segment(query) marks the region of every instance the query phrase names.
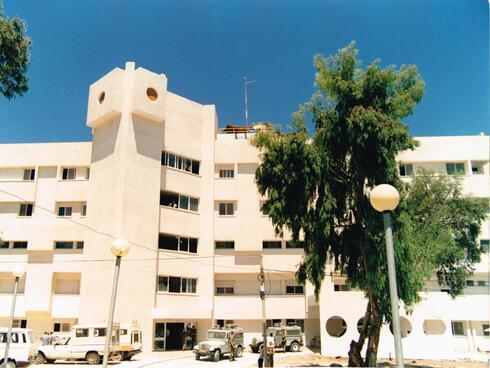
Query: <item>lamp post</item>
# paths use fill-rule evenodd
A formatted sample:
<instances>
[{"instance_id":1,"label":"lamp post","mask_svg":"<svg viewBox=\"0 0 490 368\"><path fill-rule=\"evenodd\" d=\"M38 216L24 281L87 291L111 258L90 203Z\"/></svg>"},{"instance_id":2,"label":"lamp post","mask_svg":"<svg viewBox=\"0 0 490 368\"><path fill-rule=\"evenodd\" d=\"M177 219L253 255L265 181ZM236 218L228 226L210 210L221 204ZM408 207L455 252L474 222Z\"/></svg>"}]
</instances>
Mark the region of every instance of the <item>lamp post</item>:
<instances>
[{"instance_id":1,"label":"lamp post","mask_svg":"<svg viewBox=\"0 0 490 368\"><path fill-rule=\"evenodd\" d=\"M395 266L393 245L391 217L390 212L396 208L399 202L399 194L396 188L387 184L382 184L377 186L371 191L370 198L370 202L374 209L383 213L383 219L385 232L387 259L389 282L392 316L393 330L395 346L396 362L398 368L404 368L400 326L400 322L398 306L398 300L396 280L396 271Z\"/></svg>"},{"instance_id":2,"label":"lamp post","mask_svg":"<svg viewBox=\"0 0 490 368\"><path fill-rule=\"evenodd\" d=\"M8 358L12 332L12 328L15 311L16 298L17 296L19 280L24 276L25 272L19 269L12 272L15 279L14 284L13 294L11 308L9 324L9 327L7 335L7 339L5 347L5 351L3 365L4 368L8 368Z\"/></svg>"},{"instance_id":3,"label":"lamp post","mask_svg":"<svg viewBox=\"0 0 490 368\"><path fill-rule=\"evenodd\" d=\"M112 327L115 307L115 303L117 292L117 286L118 282L121 259L124 256L129 252L129 248L128 243L125 239L115 239L111 248L111 251L116 258L115 268L112 291L111 299L108 318L108 323L106 337L105 347L103 359L103 368L107 368L110 346L112 335Z\"/></svg>"},{"instance_id":4,"label":"lamp post","mask_svg":"<svg viewBox=\"0 0 490 368\"><path fill-rule=\"evenodd\" d=\"M262 336L263 340L262 345L263 367L270 367L270 363L267 354L267 335L266 316L266 312L265 289L265 276L263 266L263 257L262 255L260 267L260 272L258 278L260 285L260 295L262 307Z\"/></svg>"}]
</instances>

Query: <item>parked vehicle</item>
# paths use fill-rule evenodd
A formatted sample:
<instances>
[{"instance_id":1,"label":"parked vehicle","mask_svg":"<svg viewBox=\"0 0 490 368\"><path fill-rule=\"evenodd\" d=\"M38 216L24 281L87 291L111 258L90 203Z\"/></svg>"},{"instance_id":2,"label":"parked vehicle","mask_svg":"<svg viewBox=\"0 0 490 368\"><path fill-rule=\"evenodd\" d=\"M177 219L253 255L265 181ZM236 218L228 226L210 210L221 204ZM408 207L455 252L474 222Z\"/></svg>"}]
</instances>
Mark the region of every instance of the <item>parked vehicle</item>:
<instances>
[{"instance_id":1,"label":"parked vehicle","mask_svg":"<svg viewBox=\"0 0 490 368\"><path fill-rule=\"evenodd\" d=\"M11 341L9 347L9 353L8 357L7 368L15 368L22 365L27 365L34 361L38 350L38 345L35 338L33 330L22 328L12 328ZM8 333L8 327L0 327L0 367L3 363Z\"/></svg>"},{"instance_id":2,"label":"parked vehicle","mask_svg":"<svg viewBox=\"0 0 490 368\"><path fill-rule=\"evenodd\" d=\"M93 324L89 325L74 325L71 336L52 345L46 345L40 346L36 363L52 363L57 360L85 360L90 364L99 364L104 354L107 326L103 324ZM109 359L116 360L122 360L122 355L119 345L119 339L120 331L119 324L114 323L110 349Z\"/></svg>"},{"instance_id":3,"label":"parked vehicle","mask_svg":"<svg viewBox=\"0 0 490 368\"><path fill-rule=\"evenodd\" d=\"M132 357L142 351L142 333L139 327L135 321L131 324L120 324L120 349L122 356L122 360L131 360Z\"/></svg>"},{"instance_id":4,"label":"parked vehicle","mask_svg":"<svg viewBox=\"0 0 490 368\"><path fill-rule=\"evenodd\" d=\"M285 336L286 342L285 346L284 351L299 352L302 345L304 345L303 339L301 331L301 327L297 326L276 326L267 328L266 333L268 337L272 333L274 337L275 348L282 348L282 344L283 336ZM251 349L254 353L258 353L262 349L263 345L262 339L253 338L250 345Z\"/></svg>"},{"instance_id":5,"label":"parked vehicle","mask_svg":"<svg viewBox=\"0 0 490 368\"><path fill-rule=\"evenodd\" d=\"M194 351L196 360L198 360L202 357L212 357L215 362L217 362L226 354L230 354L231 350L230 341L230 334L234 332L234 338L236 346L236 357L241 357L244 349L244 344L243 329L239 328L235 325L228 325L223 328L216 327L207 331L207 338L206 340L195 345L193 351Z\"/></svg>"}]
</instances>

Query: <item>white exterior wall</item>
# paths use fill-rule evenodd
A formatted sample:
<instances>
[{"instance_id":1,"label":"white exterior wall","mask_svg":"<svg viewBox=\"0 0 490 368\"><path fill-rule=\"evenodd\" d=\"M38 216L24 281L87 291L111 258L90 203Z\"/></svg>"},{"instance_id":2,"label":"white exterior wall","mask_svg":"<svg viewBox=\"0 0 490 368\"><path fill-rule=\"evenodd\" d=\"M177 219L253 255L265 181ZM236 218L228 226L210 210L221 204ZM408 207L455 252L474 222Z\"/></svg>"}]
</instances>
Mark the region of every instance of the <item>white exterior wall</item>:
<instances>
[{"instance_id":1,"label":"white exterior wall","mask_svg":"<svg viewBox=\"0 0 490 368\"><path fill-rule=\"evenodd\" d=\"M315 299L312 286L307 283L304 294L286 295L286 285L295 284L294 274L304 252L300 249L286 249L285 242L290 238L277 239L269 219L260 212L260 198L253 180L259 160L258 153L243 134L219 134L215 106L198 104L167 91L167 78L127 63L125 70L117 68L90 86L87 116L87 124L93 131L93 142L0 145L0 228L2 240L11 241L28 241L28 249L0 249L0 280L19 264L26 268L25 291L18 296L15 318L25 319L38 335L53 329L53 322L86 323L106 321L115 260L110 251L112 237L122 237L130 241L131 251L122 260L115 320L125 324L137 319L143 330L144 351L153 350L156 323L194 323L198 328L198 338L203 338L207 329L218 320L232 320L244 329L246 341L260 334L262 313L257 275L261 261L266 271L266 319L304 320L306 342L321 334L323 354L345 355L348 341L355 336L355 324L365 307L362 295L355 292L333 292L333 283L325 282L319 304ZM414 330L406 340L406 357L431 354L418 342L424 339L420 326L424 319L438 317L446 323L445 335L430 338L442 340L449 350L474 350L489 343L480 326L488 319L488 301L481 297L485 289L476 287L469 289L466 296L450 301L445 293L435 292L437 285L428 283L427 301L417 306L413 316L408 316ZM489 197L488 137L434 137L421 139L421 145L416 151L403 153L399 159L418 167L429 167L445 173L445 162L464 162L466 166L465 190L478 196ZM158 291L158 275L198 279L196 294L178 294ZM158 249L159 232L198 239L197 254ZM194 212L159 205L161 190L187 195L199 199L199 212ZM162 150L201 162L199 175L161 165ZM326 335L325 322L334 314L342 315L349 325L346 335L339 340ZM449 322L455 318L464 319L468 337L452 338ZM0 324L6 324L12 295L3 291L0 295ZM84 250L54 250L54 241L84 241ZM475 273L474 280L488 280L488 256L484 256ZM392 351L390 332L385 330L382 336L379 353L386 355ZM220 216L218 210L220 201L235 203L235 213L231 216ZM36 204L31 217L18 217L19 205L23 201ZM485 161L485 175L471 175L471 160ZM57 208L62 205L74 206L70 218L57 217ZM235 249L215 250L215 241L235 241ZM63 168L77 168L75 180L62 180ZM234 286L234 295L216 295L216 286ZM262 241L282 241L282 249L262 249ZM23 181L24 169L36 169L34 181ZM234 178L219 178L219 169L234 169ZM153 88L159 97L151 101L146 94L147 88ZM59 278L75 280L79 289L69 282L57 284ZM490 234L487 221L481 236L488 240ZM87 203L87 215L82 217L81 205Z\"/></svg>"}]
</instances>

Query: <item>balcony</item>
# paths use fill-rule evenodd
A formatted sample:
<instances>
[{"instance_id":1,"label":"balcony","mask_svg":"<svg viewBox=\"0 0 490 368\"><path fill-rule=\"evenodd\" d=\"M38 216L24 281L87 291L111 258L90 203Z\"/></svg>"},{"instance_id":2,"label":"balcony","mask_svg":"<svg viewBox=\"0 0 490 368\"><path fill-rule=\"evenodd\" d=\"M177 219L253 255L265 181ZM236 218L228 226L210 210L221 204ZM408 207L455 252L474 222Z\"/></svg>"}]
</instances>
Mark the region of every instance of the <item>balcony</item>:
<instances>
[{"instance_id":1,"label":"balcony","mask_svg":"<svg viewBox=\"0 0 490 368\"><path fill-rule=\"evenodd\" d=\"M34 202L35 198L36 186L34 181L0 181L0 202L22 202L20 201ZM7 192L12 194L16 196L9 195L3 192Z\"/></svg>"},{"instance_id":2,"label":"balcony","mask_svg":"<svg viewBox=\"0 0 490 368\"><path fill-rule=\"evenodd\" d=\"M80 296L77 294L64 295L60 294L55 294L52 296L51 311L51 317L56 318L78 318L79 314Z\"/></svg>"},{"instance_id":3,"label":"balcony","mask_svg":"<svg viewBox=\"0 0 490 368\"><path fill-rule=\"evenodd\" d=\"M165 206L160 206L160 225L159 229L160 233L175 234L184 235L199 238L200 222L200 217L198 213Z\"/></svg>"},{"instance_id":4,"label":"balcony","mask_svg":"<svg viewBox=\"0 0 490 368\"><path fill-rule=\"evenodd\" d=\"M56 189L56 201L61 202L69 202L84 201L88 198L89 180L59 180Z\"/></svg>"},{"instance_id":5,"label":"balcony","mask_svg":"<svg viewBox=\"0 0 490 368\"><path fill-rule=\"evenodd\" d=\"M218 319L262 319L262 304L258 295L231 295L229 296L215 296L214 318ZM266 319L304 319L306 314L305 311L305 295L272 295L266 297Z\"/></svg>"}]
</instances>

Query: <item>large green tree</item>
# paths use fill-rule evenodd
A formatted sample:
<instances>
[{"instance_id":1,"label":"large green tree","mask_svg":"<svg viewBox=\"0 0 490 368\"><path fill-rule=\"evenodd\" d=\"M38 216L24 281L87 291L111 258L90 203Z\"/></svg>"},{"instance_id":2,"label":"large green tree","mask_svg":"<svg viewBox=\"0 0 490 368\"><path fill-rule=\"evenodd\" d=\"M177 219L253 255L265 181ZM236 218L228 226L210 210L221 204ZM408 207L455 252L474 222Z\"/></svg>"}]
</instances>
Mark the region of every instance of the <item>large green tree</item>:
<instances>
[{"instance_id":1,"label":"large green tree","mask_svg":"<svg viewBox=\"0 0 490 368\"><path fill-rule=\"evenodd\" d=\"M255 175L259 192L268 198L262 206L268 213L278 235L282 236L285 229L291 231L294 240L304 239L305 253L297 274L298 281L313 283L317 296L320 290L328 256L334 257L336 270L346 276L349 284L364 291L367 301L364 323L357 341L352 341L349 351L350 365L376 366L380 330L383 322L391 322L388 280L382 216L371 207L368 195L370 188L382 183L392 184L400 190L402 198L394 217L395 252L397 271L398 293L406 308L410 309L419 299L418 292L423 290L424 280L437 272L440 281L448 284L453 295L460 293L465 278L471 271L471 262L479 260L479 250L476 241L480 223L485 214L485 204L461 195L460 183L434 176L427 173L407 189L399 179L396 158L399 152L415 148L417 143L410 135L402 119L411 114L423 95L424 84L415 66L390 67L382 68L377 60L363 70L357 56L358 52L352 43L331 57L315 56L317 94L293 116L293 128L285 133L265 131L258 133L251 142L261 150L261 163ZM314 121L314 132L310 136L305 123L306 118ZM360 353L367 339L366 358L362 358Z\"/></svg>"},{"instance_id":2,"label":"large green tree","mask_svg":"<svg viewBox=\"0 0 490 368\"><path fill-rule=\"evenodd\" d=\"M26 24L21 18L17 17L8 18L3 14L3 9L0 4L0 93L9 99L14 97L23 95L28 89L28 78L26 74L29 65L31 40L26 35Z\"/></svg>"}]
</instances>

